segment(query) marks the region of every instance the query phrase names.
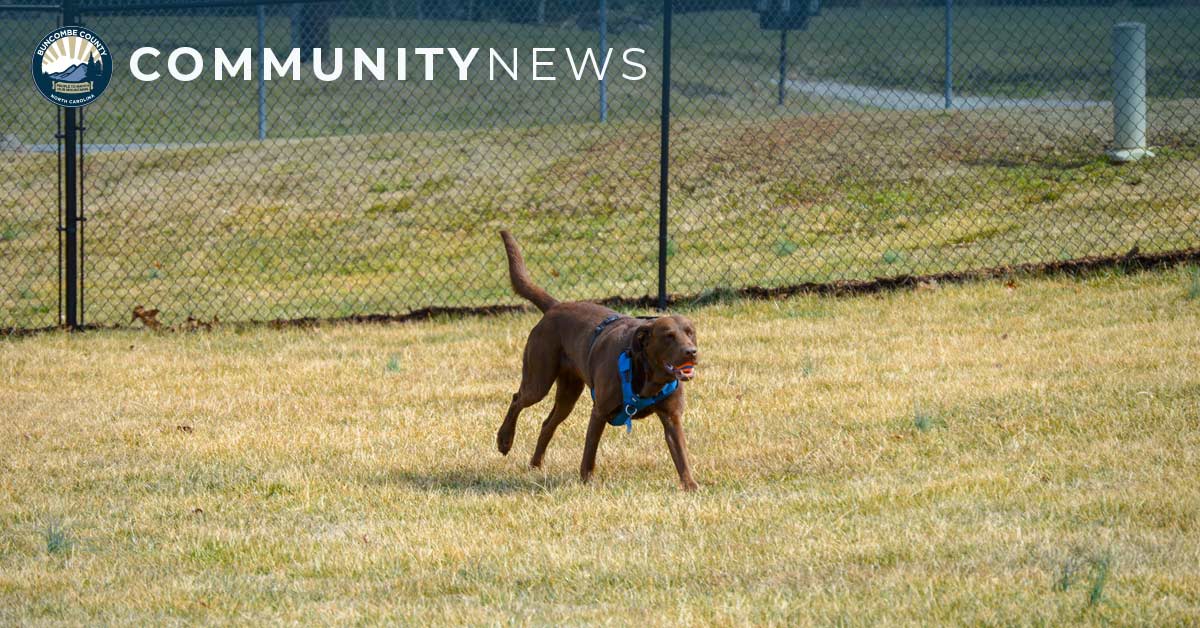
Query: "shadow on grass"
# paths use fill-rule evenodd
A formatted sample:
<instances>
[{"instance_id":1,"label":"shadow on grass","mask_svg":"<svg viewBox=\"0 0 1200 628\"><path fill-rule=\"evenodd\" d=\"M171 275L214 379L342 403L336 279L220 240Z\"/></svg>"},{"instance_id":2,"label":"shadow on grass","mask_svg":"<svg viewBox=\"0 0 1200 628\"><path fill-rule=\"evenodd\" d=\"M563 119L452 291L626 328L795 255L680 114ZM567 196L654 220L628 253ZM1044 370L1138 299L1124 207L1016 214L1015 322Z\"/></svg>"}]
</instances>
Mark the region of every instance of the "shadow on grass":
<instances>
[{"instance_id":1,"label":"shadow on grass","mask_svg":"<svg viewBox=\"0 0 1200 628\"><path fill-rule=\"evenodd\" d=\"M569 474L544 475L536 471L529 470L524 477L516 477L509 475L499 475L490 471L467 469L451 469L439 471L419 472L395 469L370 479L373 483L395 485L402 485L426 492L489 495L516 494L524 493L529 494L549 492L572 481L575 477Z\"/></svg>"}]
</instances>

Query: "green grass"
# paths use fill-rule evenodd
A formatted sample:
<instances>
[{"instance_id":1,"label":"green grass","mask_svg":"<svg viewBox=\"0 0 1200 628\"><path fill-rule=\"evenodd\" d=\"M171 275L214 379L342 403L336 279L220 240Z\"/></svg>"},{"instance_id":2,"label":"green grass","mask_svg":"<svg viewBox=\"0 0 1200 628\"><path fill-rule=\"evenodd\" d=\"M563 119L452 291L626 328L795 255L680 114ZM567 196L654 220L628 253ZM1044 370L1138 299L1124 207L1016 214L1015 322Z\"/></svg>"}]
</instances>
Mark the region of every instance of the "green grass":
<instances>
[{"instance_id":1,"label":"green grass","mask_svg":"<svg viewBox=\"0 0 1200 628\"><path fill-rule=\"evenodd\" d=\"M914 401L912 416L913 426L920 432L927 432L933 429L946 427L946 422L935 413L928 409L923 407L920 403Z\"/></svg>"},{"instance_id":2,"label":"green grass","mask_svg":"<svg viewBox=\"0 0 1200 628\"><path fill-rule=\"evenodd\" d=\"M59 522L52 522L46 525L45 534L45 538L46 552L51 555L68 553L72 547L72 543L63 525Z\"/></svg>"},{"instance_id":3,"label":"green grass","mask_svg":"<svg viewBox=\"0 0 1200 628\"><path fill-rule=\"evenodd\" d=\"M1106 556L1095 562L1093 578L1088 594L1088 607L1094 607L1100 604L1104 601L1104 588L1108 580L1110 569L1110 559Z\"/></svg>"},{"instance_id":4,"label":"green grass","mask_svg":"<svg viewBox=\"0 0 1200 628\"><path fill-rule=\"evenodd\" d=\"M535 278L563 299L655 293L657 249L657 140L651 126L595 125L528 129L515 137L506 129L231 144L215 147L89 155L86 268L89 322L126 325L134 305L160 309L167 324L193 316L231 320L343 316L360 313L400 313L423 306L514 303L495 230L508 226L522 239ZM1103 112L1031 112L1018 119L1000 112L831 114L738 123L692 121L674 132L668 282L673 294L698 294L715 287L765 286L931 272L1127 252L1135 246L1148 253L1196 246L1200 212L1194 193L1200 155L1193 138L1152 126L1159 157L1126 166L1110 166L1103 157L1107 119ZM20 326L50 325L56 306L54 178L53 155L21 154L0 164L0 213L12 216L22 235L0 244L0 263L17 277L0 291L0 320Z\"/></svg>"},{"instance_id":5,"label":"green grass","mask_svg":"<svg viewBox=\"0 0 1200 628\"><path fill-rule=\"evenodd\" d=\"M1200 399L1200 308L1181 294L1178 269L1159 272L975 283L857 298L735 300L683 309L698 328L701 358L684 419L699 493L682 493L656 422L605 431L593 485L578 483L588 396L555 435L542 471L526 467L549 399L522 414L513 453L500 457L493 436L518 381L522 346L535 314L386 325L333 325L288 330L219 328L211 333L94 332L0 340L0 621L2 625L95 624L744 625L866 624L1109 625L1193 625L1200 620L1200 485L1195 481ZM914 413L943 421L924 432L914 425Z\"/></svg>"},{"instance_id":6,"label":"green grass","mask_svg":"<svg viewBox=\"0 0 1200 628\"><path fill-rule=\"evenodd\" d=\"M1186 272L1186 292L1188 300L1193 300L1200 299L1200 267L1194 266L1189 266Z\"/></svg>"}]
</instances>

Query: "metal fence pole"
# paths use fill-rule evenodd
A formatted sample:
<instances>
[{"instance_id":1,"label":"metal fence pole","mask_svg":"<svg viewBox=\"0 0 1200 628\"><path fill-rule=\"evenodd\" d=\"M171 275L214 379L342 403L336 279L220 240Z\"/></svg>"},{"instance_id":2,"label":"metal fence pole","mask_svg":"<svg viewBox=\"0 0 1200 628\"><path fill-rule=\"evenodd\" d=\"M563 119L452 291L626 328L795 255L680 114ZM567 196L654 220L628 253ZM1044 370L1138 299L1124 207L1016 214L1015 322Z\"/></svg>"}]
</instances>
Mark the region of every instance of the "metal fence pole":
<instances>
[{"instance_id":1,"label":"metal fence pole","mask_svg":"<svg viewBox=\"0 0 1200 628\"><path fill-rule=\"evenodd\" d=\"M667 222L668 218L669 148L671 72L671 54L672 0L663 0L663 36L660 134L661 138L660 153L659 227L658 276L658 309L665 310L667 306L667 290L666 281L668 242Z\"/></svg>"},{"instance_id":2,"label":"metal fence pole","mask_svg":"<svg viewBox=\"0 0 1200 628\"><path fill-rule=\"evenodd\" d=\"M599 0L599 62L602 63L606 55L608 47L607 38L607 0ZM601 122L606 122L608 118L608 110L606 76L606 70L601 76L599 83L599 103L600 111L599 116Z\"/></svg>"},{"instance_id":3,"label":"metal fence pole","mask_svg":"<svg viewBox=\"0 0 1200 628\"><path fill-rule=\"evenodd\" d=\"M64 267L65 283L63 288L65 306L64 318L59 322L70 330L79 327L78 312L79 308L78 297L79 282L78 271L78 227L79 223L78 154L79 108L59 107L64 120L63 133L64 168L63 179L64 223L61 228L64 232ZM78 21L77 7L74 0L62 0L62 22L64 26L76 25Z\"/></svg>"},{"instance_id":4,"label":"metal fence pole","mask_svg":"<svg viewBox=\"0 0 1200 628\"><path fill-rule=\"evenodd\" d=\"M258 57L257 87L258 105L258 139L261 141L266 139L266 104L265 69L265 7L260 4L257 8L257 35Z\"/></svg>"},{"instance_id":5,"label":"metal fence pole","mask_svg":"<svg viewBox=\"0 0 1200 628\"><path fill-rule=\"evenodd\" d=\"M787 71L787 49L788 29L781 29L780 34L779 62L778 99L778 106L784 105L785 99L785 87Z\"/></svg>"},{"instance_id":6,"label":"metal fence pole","mask_svg":"<svg viewBox=\"0 0 1200 628\"><path fill-rule=\"evenodd\" d=\"M952 72L953 50L953 0L945 0L944 23L944 41L945 45L944 58L944 108L948 110L953 108L953 77Z\"/></svg>"}]
</instances>

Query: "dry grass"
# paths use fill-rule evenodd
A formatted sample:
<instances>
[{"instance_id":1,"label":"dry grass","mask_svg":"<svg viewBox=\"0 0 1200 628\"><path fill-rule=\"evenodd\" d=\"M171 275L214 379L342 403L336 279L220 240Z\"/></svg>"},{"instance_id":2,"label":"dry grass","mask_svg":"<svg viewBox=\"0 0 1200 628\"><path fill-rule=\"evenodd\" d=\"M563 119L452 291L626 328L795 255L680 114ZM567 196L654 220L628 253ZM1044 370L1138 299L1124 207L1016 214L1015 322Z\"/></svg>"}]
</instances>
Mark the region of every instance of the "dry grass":
<instances>
[{"instance_id":1,"label":"dry grass","mask_svg":"<svg viewBox=\"0 0 1200 628\"><path fill-rule=\"evenodd\" d=\"M886 623L1106 623L1182 624L1200 622L1200 492L1194 479L1200 468L1200 313L1186 269L1139 275L985 283L869 298L736 302L694 310L706 359L686 416L701 493L679 493L658 426L642 421L628 437L615 427L604 436L595 486L576 482L586 400L552 444L544 473L524 468L545 404L524 414L512 458L493 451L493 432L518 378L519 350L533 315L399 325L161 335L130 332L44 335L0 344L0 624L218 622L615 624Z\"/></svg>"}]
</instances>

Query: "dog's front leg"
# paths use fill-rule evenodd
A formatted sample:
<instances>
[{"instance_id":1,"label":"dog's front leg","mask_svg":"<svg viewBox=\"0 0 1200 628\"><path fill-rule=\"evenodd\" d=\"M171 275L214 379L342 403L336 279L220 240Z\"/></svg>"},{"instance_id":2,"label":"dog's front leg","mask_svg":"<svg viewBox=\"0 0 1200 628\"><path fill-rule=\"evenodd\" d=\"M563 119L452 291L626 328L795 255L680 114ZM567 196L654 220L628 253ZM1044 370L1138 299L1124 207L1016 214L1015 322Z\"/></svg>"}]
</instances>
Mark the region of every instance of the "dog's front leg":
<instances>
[{"instance_id":1,"label":"dog's front leg","mask_svg":"<svg viewBox=\"0 0 1200 628\"><path fill-rule=\"evenodd\" d=\"M604 415L599 414L594 407L588 422L584 453L580 469L581 481L586 484L590 481L594 471L599 442L607 425L607 421Z\"/></svg>"},{"instance_id":2,"label":"dog's front leg","mask_svg":"<svg viewBox=\"0 0 1200 628\"><path fill-rule=\"evenodd\" d=\"M692 477L688 460L686 440L682 426L681 417L678 413L659 411L657 413L663 425L665 439L670 453L679 476L682 487L685 491L695 491L699 486Z\"/></svg>"}]
</instances>

